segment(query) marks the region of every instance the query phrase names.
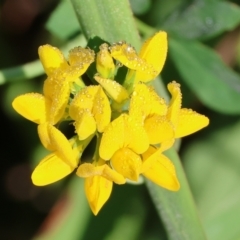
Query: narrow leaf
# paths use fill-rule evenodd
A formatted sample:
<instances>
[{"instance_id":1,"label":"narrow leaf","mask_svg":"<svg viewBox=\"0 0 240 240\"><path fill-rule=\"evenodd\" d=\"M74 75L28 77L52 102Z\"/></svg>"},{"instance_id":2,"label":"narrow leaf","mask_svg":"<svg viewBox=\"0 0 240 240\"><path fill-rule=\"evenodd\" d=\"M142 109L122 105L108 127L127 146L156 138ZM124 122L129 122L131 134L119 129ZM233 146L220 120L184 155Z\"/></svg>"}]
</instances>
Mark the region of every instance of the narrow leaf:
<instances>
[{"instance_id":1,"label":"narrow leaf","mask_svg":"<svg viewBox=\"0 0 240 240\"><path fill-rule=\"evenodd\" d=\"M235 114L240 113L240 76L235 72L226 66L217 54L209 48L197 42L191 42L189 41L170 39L170 54L183 79L189 87L205 105L217 111L227 114Z\"/></svg>"}]
</instances>

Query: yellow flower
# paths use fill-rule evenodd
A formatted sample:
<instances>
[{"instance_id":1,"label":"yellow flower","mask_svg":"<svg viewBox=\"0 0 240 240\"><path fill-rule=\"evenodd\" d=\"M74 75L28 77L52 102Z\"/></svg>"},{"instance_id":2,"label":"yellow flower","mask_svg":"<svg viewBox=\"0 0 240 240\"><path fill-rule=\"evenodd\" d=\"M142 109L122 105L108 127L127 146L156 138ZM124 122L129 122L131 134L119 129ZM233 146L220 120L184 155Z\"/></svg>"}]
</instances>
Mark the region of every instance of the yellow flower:
<instances>
[{"instance_id":1,"label":"yellow flower","mask_svg":"<svg viewBox=\"0 0 240 240\"><path fill-rule=\"evenodd\" d=\"M108 50L108 45L105 43L99 46L100 50L97 54L96 62L96 66L98 73L102 76L100 77L107 78L112 78L115 72L115 65L111 56Z\"/></svg>"},{"instance_id":2,"label":"yellow flower","mask_svg":"<svg viewBox=\"0 0 240 240\"><path fill-rule=\"evenodd\" d=\"M139 82L137 81L147 82L153 80L161 71L165 62L167 53L167 36L166 32L160 31L153 36L144 43L140 51L139 56L136 52L134 48L124 42L116 43L110 47L110 52L113 58L117 60L131 70L127 74L126 79L127 83L124 84L129 84L128 82Z\"/></svg>"},{"instance_id":3,"label":"yellow flower","mask_svg":"<svg viewBox=\"0 0 240 240\"><path fill-rule=\"evenodd\" d=\"M149 144L158 144L170 140L174 138L174 133L173 126L166 116L168 107L164 100L157 95L153 88L149 87L141 83L135 85L132 95L129 107L129 115L134 118L139 120L143 125L146 131L149 138Z\"/></svg>"},{"instance_id":4,"label":"yellow flower","mask_svg":"<svg viewBox=\"0 0 240 240\"><path fill-rule=\"evenodd\" d=\"M79 162L79 157L81 156L83 149L83 145L77 148L73 148L74 141L68 141L66 137L56 128L48 123L38 125L38 131L40 139L44 147L49 150L53 152L42 159L35 169L32 174L32 180L35 185L39 186L43 186L57 181L63 178L72 172L77 166Z\"/></svg>"},{"instance_id":5,"label":"yellow flower","mask_svg":"<svg viewBox=\"0 0 240 240\"><path fill-rule=\"evenodd\" d=\"M142 161L139 154L143 153L147 150L149 145L148 138L144 129L137 121L126 114L122 114L116 119L110 123L104 132L102 136L101 142L99 148L99 154L102 159L107 160L111 160L111 166L119 173L130 180L137 181L141 170L142 165Z\"/></svg>"},{"instance_id":6,"label":"yellow flower","mask_svg":"<svg viewBox=\"0 0 240 240\"><path fill-rule=\"evenodd\" d=\"M177 178L175 168L171 161L164 155L163 156L162 151L165 149L160 148L158 149L152 146L150 146L148 150L144 153L142 155L143 162L142 169L142 174L147 178L156 184L162 187L172 191L176 191L180 189L180 185Z\"/></svg>"},{"instance_id":7,"label":"yellow flower","mask_svg":"<svg viewBox=\"0 0 240 240\"><path fill-rule=\"evenodd\" d=\"M199 114L191 109L181 108L182 98L182 96L180 88L180 84L179 84L174 81L168 84L168 89L172 96L167 113L167 117L172 124L173 124L175 133L175 138L180 138L191 134L205 127L209 124L209 120L206 116Z\"/></svg>"},{"instance_id":8,"label":"yellow flower","mask_svg":"<svg viewBox=\"0 0 240 240\"><path fill-rule=\"evenodd\" d=\"M128 91L121 85L117 82L113 80L105 78L99 77L100 76L95 76L94 78L105 90L110 97L112 99L118 103L121 103L128 99L129 97Z\"/></svg>"},{"instance_id":9,"label":"yellow flower","mask_svg":"<svg viewBox=\"0 0 240 240\"><path fill-rule=\"evenodd\" d=\"M126 181L124 177L123 176L112 169L111 169L109 165L107 165L105 161L101 159L97 160L99 161L92 163L84 163L80 165L77 171L77 175L80 177L86 178L85 181L85 190L88 201L92 211L96 216L100 210L110 196L112 190L113 182L117 184L124 184Z\"/></svg>"},{"instance_id":10,"label":"yellow flower","mask_svg":"<svg viewBox=\"0 0 240 240\"><path fill-rule=\"evenodd\" d=\"M29 120L39 124L46 122L48 122L54 125L62 119L68 102L72 83L79 80L78 78L83 74L94 59L94 55L91 50L80 48L73 49L70 53L69 59L70 65L67 62L59 50L49 45L44 45L39 48L39 55L44 68L48 76L44 83L43 95L38 93L30 93L18 96L13 102L13 108L21 115Z\"/></svg>"},{"instance_id":11,"label":"yellow flower","mask_svg":"<svg viewBox=\"0 0 240 240\"><path fill-rule=\"evenodd\" d=\"M80 140L86 139L86 138L95 133L96 129L99 132L103 132L107 125L109 124L111 116L111 110L109 101L101 86L91 86L84 88L78 93L73 100L70 105L69 110L69 114L71 118L75 120L75 128Z\"/></svg>"}]
</instances>

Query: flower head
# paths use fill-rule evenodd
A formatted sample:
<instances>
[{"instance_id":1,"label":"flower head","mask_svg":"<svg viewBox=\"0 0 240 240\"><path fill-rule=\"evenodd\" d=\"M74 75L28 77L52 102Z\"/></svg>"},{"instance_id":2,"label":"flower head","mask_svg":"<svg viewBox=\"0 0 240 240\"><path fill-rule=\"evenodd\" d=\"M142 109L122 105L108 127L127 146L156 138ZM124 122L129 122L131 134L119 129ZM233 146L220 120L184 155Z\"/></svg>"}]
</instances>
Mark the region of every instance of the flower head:
<instances>
[{"instance_id":1,"label":"flower head","mask_svg":"<svg viewBox=\"0 0 240 240\"><path fill-rule=\"evenodd\" d=\"M176 139L188 135L201 129L209 124L208 118L189 109L181 108L182 96L179 83L172 82L167 85L171 96L169 104L155 92L154 88L147 86L146 82L153 80L161 71L166 58L167 48L167 36L165 32L158 32L144 43L139 54L128 44L124 42L119 42L109 46L105 43L101 45L95 59L94 52L87 48L77 47L71 50L67 61L59 50L49 45L39 47L39 56L47 76L43 88L43 94L35 93L30 93L17 97L13 102L14 109L24 117L38 124L38 134L44 147L51 152L37 165L32 174L32 180L35 185L41 186L56 182L71 173L77 168L76 175L85 179L85 191L91 210L96 216L111 195L113 184L124 184L129 180L137 182L140 175L142 175L161 187L176 192L180 187L175 167L169 158L164 155L164 151L170 148ZM90 65L95 60L96 64L90 69L89 74L96 67L97 73L92 77L93 85L86 85L80 77L85 73ZM60 121L69 121L76 129L72 132L72 136L69 141L61 131ZM82 159L82 154L94 137L95 141L91 143L96 143L92 161ZM128 70L126 75L119 80L123 71L117 72L123 64ZM83 79L92 78L86 75Z\"/></svg>"}]
</instances>

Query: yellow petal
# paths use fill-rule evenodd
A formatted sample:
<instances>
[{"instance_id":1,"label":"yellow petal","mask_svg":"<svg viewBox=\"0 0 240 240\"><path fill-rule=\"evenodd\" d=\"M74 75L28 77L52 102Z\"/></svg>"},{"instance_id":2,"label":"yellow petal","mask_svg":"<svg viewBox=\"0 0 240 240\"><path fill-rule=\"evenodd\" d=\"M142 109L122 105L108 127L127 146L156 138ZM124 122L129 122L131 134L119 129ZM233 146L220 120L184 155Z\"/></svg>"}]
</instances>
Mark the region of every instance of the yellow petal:
<instances>
[{"instance_id":1,"label":"yellow petal","mask_svg":"<svg viewBox=\"0 0 240 240\"><path fill-rule=\"evenodd\" d=\"M86 178L96 176L100 176L104 177L110 181L112 181L116 183L117 184L124 184L126 181L124 177L120 174L112 169L106 164L104 164L100 166L94 166L93 164L87 163L82 163L77 170L77 175L80 177Z\"/></svg>"},{"instance_id":2,"label":"yellow petal","mask_svg":"<svg viewBox=\"0 0 240 240\"><path fill-rule=\"evenodd\" d=\"M50 184L55 182L63 178L69 174L75 169L63 161L57 156L53 153L45 157L34 170L31 177L34 185L38 186L42 186Z\"/></svg>"},{"instance_id":3,"label":"yellow petal","mask_svg":"<svg viewBox=\"0 0 240 240\"><path fill-rule=\"evenodd\" d=\"M137 122L136 122L134 118L128 117L127 126L125 129L125 142L126 146L131 149L135 152L139 154L143 153L144 152L148 149L149 145L149 140L146 132L143 126Z\"/></svg>"},{"instance_id":4,"label":"yellow petal","mask_svg":"<svg viewBox=\"0 0 240 240\"><path fill-rule=\"evenodd\" d=\"M56 151L55 154L69 165L75 168L77 167L79 160L78 161L78 156L76 156L75 151L74 152L70 143L63 133L61 132L55 127L49 124L48 127L49 136L50 142L51 147Z\"/></svg>"},{"instance_id":5,"label":"yellow petal","mask_svg":"<svg viewBox=\"0 0 240 240\"><path fill-rule=\"evenodd\" d=\"M132 94L131 100L129 108L129 115L132 116L140 116L143 120L149 115L157 114L160 115L165 115L167 112L167 106L164 100L165 99L160 98L154 90L153 88L149 87L144 84L140 83L139 83L135 85L134 90Z\"/></svg>"},{"instance_id":6,"label":"yellow petal","mask_svg":"<svg viewBox=\"0 0 240 240\"><path fill-rule=\"evenodd\" d=\"M113 183L107 179L103 177L99 176L94 176L92 177L86 178L85 183L85 188L86 196L88 200L89 204L94 215L97 215L100 210L105 203L108 199L109 198L112 191L112 187Z\"/></svg>"},{"instance_id":7,"label":"yellow petal","mask_svg":"<svg viewBox=\"0 0 240 240\"><path fill-rule=\"evenodd\" d=\"M100 50L97 55L96 62L96 67L98 72L103 78L107 78L112 77L115 71L115 65L111 56L108 50L108 45L105 43L99 46Z\"/></svg>"},{"instance_id":8,"label":"yellow petal","mask_svg":"<svg viewBox=\"0 0 240 240\"><path fill-rule=\"evenodd\" d=\"M182 100L182 96L180 88L180 84L179 84L174 81L170 83L169 83L167 87L172 96L169 106L168 112L167 115L168 118L177 129L177 127L178 121L180 109L181 109Z\"/></svg>"},{"instance_id":9,"label":"yellow petal","mask_svg":"<svg viewBox=\"0 0 240 240\"><path fill-rule=\"evenodd\" d=\"M146 118L145 122L144 123L144 127L148 135L150 144L157 144L170 140L174 138L174 130L172 124L167 120L165 116L153 115L153 116Z\"/></svg>"},{"instance_id":10,"label":"yellow petal","mask_svg":"<svg viewBox=\"0 0 240 240\"><path fill-rule=\"evenodd\" d=\"M82 109L85 109L91 112L93 107L94 101L95 96L99 88L99 86L90 86L84 88L75 96L70 105L69 110L69 115L74 119L78 118L79 112L81 113Z\"/></svg>"},{"instance_id":11,"label":"yellow petal","mask_svg":"<svg viewBox=\"0 0 240 240\"><path fill-rule=\"evenodd\" d=\"M42 45L44 46L40 46L38 50L39 56L45 71L47 75L48 75L52 74L55 70L59 68L63 68L64 69L68 67L67 61L65 59L63 55L59 49L50 45Z\"/></svg>"},{"instance_id":12,"label":"yellow petal","mask_svg":"<svg viewBox=\"0 0 240 240\"><path fill-rule=\"evenodd\" d=\"M99 153L102 159L109 160L118 149L125 147L127 147L139 154L145 152L147 149L149 144L148 137L143 127L133 119L126 114L121 114L118 118L111 122L105 130L102 137L99 149Z\"/></svg>"},{"instance_id":13,"label":"yellow petal","mask_svg":"<svg viewBox=\"0 0 240 240\"><path fill-rule=\"evenodd\" d=\"M158 152L156 149L156 152L152 154L149 158L145 159L145 161L149 161L148 165L143 173L143 175L156 184L160 186L169 190L175 191L179 190L180 186L180 185L177 178L175 168L171 161L158 150Z\"/></svg>"},{"instance_id":14,"label":"yellow petal","mask_svg":"<svg viewBox=\"0 0 240 240\"><path fill-rule=\"evenodd\" d=\"M90 111L82 110L81 114L80 112L74 124L75 125L76 133L78 134L79 140L83 140L87 138L91 135L95 133L96 129L96 123L91 113L88 112Z\"/></svg>"},{"instance_id":15,"label":"yellow petal","mask_svg":"<svg viewBox=\"0 0 240 240\"><path fill-rule=\"evenodd\" d=\"M94 61L95 55L94 51L88 48L86 49L79 46L72 49L69 53L69 57L70 69L72 73L73 74L77 74L78 77L85 73L88 68L93 61Z\"/></svg>"},{"instance_id":16,"label":"yellow petal","mask_svg":"<svg viewBox=\"0 0 240 240\"><path fill-rule=\"evenodd\" d=\"M162 31L161 31L157 33L153 36L154 37L149 38L143 45L140 52L139 56L153 66L156 71L157 76L161 71L164 65L166 59L167 53L168 44L167 43L167 33Z\"/></svg>"},{"instance_id":17,"label":"yellow petal","mask_svg":"<svg viewBox=\"0 0 240 240\"><path fill-rule=\"evenodd\" d=\"M134 48L131 46L123 42L118 42L120 43L113 44L110 48L111 56L115 59L117 60L125 66L130 69L138 71L141 76L144 76L144 78L141 78L141 81L145 81L145 75L147 75L147 80L151 80L155 78L157 75L157 73L152 64L146 63L148 62L138 56Z\"/></svg>"},{"instance_id":18,"label":"yellow petal","mask_svg":"<svg viewBox=\"0 0 240 240\"><path fill-rule=\"evenodd\" d=\"M164 65L166 59L168 46L167 45L167 36L166 32L160 31L153 36L144 43L141 49L139 56L142 59L150 66L151 66L153 70L149 71L140 71L142 70L134 71L133 70L129 71L126 77L128 79L134 78L135 83L137 81L147 82L154 79L161 71Z\"/></svg>"},{"instance_id":19,"label":"yellow petal","mask_svg":"<svg viewBox=\"0 0 240 240\"><path fill-rule=\"evenodd\" d=\"M49 135L49 125L48 123L45 123L38 125L38 129L37 127L39 137L42 144L45 148L51 151L55 151L56 150L54 145L52 144L51 139Z\"/></svg>"},{"instance_id":20,"label":"yellow petal","mask_svg":"<svg viewBox=\"0 0 240 240\"><path fill-rule=\"evenodd\" d=\"M50 104L48 100L44 98L44 96L40 94L36 93L29 93L27 94L21 95L15 98L12 104L13 108L21 115L27 119L36 123L39 124L43 123L47 121L47 108L48 110Z\"/></svg>"},{"instance_id":21,"label":"yellow petal","mask_svg":"<svg viewBox=\"0 0 240 240\"><path fill-rule=\"evenodd\" d=\"M120 103L129 98L129 95L127 90L121 85L115 81L110 79L106 79L98 76L95 76L94 78L106 91L109 96L115 101L119 103Z\"/></svg>"},{"instance_id":22,"label":"yellow petal","mask_svg":"<svg viewBox=\"0 0 240 240\"><path fill-rule=\"evenodd\" d=\"M114 169L126 178L131 179L129 180L137 181L142 167L142 161L139 155L127 148L124 148L120 149L115 153L111 159L111 163Z\"/></svg>"},{"instance_id":23,"label":"yellow petal","mask_svg":"<svg viewBox=\"0 0 240 240\"><path fill-rule=\"evenodd\" d=\"M108 98L104 92L102 88L103 87L98 86L98 90L96 93L93 104L92 113L95 119L97 127L98 132L103 132L106 127L110 122L111 116L111 109L110 104Z\"/></svg>"},{"instance_id":24,"label":"yellow petal","mask_svg":"<svg viewBox=\"0 0 240 240\"><path fill-rule=\"evenodd\" d=\"M65 109L67 105L69 99L70 93L70 84L66 79L66 74L63 72L59 70L60 71L55 71L44 83L44 95L50 100L51 104L49 115L50 122L54 125L61 120L65 112Z\"/></svg>"},{"instance_id":25,"label":"yellow petal","mask_svg":"<svg viewBox=\"0 0 240 240\"><path fill-rule=\"evenodd\" d=\"M177 127L175 135L175 138L178 138L183 137L187 135L189 135L205 127L209 124L209 120L206 116L199 114L196 112L190 109L184 109L184 108L180 110L178 127Z\"/></svg>"}]
</instances>

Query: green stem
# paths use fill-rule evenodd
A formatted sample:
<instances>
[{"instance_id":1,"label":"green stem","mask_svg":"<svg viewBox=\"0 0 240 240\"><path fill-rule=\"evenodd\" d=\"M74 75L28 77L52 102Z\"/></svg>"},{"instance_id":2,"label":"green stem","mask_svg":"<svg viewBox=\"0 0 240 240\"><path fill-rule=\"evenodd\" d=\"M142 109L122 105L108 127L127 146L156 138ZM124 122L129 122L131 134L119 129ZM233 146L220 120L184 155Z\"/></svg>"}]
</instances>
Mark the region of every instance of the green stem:
<instances>
[{"instance_id":1,"label":"green stem","mask_svg":"<svg viewBox=\"0 0 240 240\"><path fill-rule=\"evenodd\" d=\"M129 2L126 0L76 0L71 0L72 4L74 8L82 29L85 35L89 39L98 36L104 40L112 43L124 40L133 45L136 49L140 50L140 40L138 32L136 26L130 7Z\"/></svg>"},{"instance_id":2,"label":"green stem","mask_svg":"<svg viewBox=\"0 0 240 240\"><path fill-rule=\"evenodd\" d=\"M0 70L0 85L10 82L26 79L31 79L40 75L44 74L44 70L40 61L41 60L36 60L32 62L31 62L18 66L8 68ZM86 41L85 39L82 35L75 38L69 42L62 48L61 49L62 52L66 54L69 50L70 49L77 45L86 45Z\"/></svg>"}]
</instances>

